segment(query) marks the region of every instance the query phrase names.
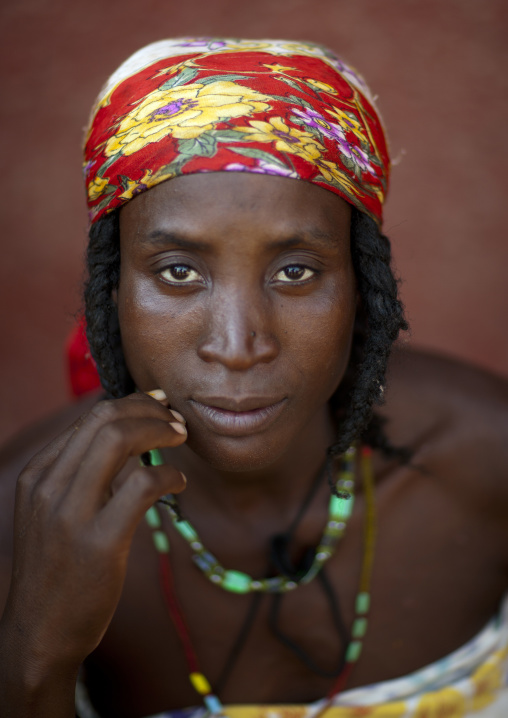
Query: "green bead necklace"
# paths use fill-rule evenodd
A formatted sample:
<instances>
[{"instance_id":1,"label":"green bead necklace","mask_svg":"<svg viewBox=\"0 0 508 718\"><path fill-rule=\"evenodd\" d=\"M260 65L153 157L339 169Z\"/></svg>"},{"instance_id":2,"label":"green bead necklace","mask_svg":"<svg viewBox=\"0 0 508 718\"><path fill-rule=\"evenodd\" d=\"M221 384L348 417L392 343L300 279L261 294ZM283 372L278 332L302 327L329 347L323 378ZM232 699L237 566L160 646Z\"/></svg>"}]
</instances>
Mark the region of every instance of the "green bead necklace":
<instances>
[{"instance_id":1,"label":"green bead necklace","mask_svg":"<svg viewBox=\"0 0 508 718\"><path fill-rule=\"evenodd\" d=\"M227 591L240 594L254 592L284 593L311 582L334 553L337 544L344 532L354 505L355 458L356 448L351 446L342 457L341 467L335 487L338 495L332 495L329 504L328 518L323 534L316 550L312 564L306 573L297 582L284 575L261 579L253 579L244 572L224 568L212 553L207 551L194 527L181 516L176 497L170 493L162 499L175 528L190 546L194 563L212 583ZM166 534L161 531L154 531L154 543L161 542L159 549L165 550L168 540ZM150 455L150 465L163 465L164 461L158 450L151 450ZM147 523L153 528L155 519L150 509L146 516Z\"/></svg>"}]
</instances>

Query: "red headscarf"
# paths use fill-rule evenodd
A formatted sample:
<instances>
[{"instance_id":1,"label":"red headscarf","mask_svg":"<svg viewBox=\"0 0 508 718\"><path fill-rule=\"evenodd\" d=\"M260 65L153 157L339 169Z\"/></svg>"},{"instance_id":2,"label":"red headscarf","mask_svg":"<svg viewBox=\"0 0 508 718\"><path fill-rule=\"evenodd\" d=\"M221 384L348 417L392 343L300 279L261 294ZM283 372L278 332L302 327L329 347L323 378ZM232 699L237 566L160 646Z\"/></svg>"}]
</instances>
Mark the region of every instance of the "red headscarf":
<instances>
[{"instance_id":1,"label":"red headscarf","mask_svg":"<svg viewBox=\"0 0 508 718\"><path fill-rule=\"evenodd\" d=\"M380 224L388 180L389 160L382 126L365 83L355 72L325 48L314 44L277 41L171 39L150 45L127 60L110 79L96 103L86 141L84 166L91 222L122 205L137 194L175 176L200 172L241 171L279 175L309 181L338 194Z\"/></svg>"}]
</instances>

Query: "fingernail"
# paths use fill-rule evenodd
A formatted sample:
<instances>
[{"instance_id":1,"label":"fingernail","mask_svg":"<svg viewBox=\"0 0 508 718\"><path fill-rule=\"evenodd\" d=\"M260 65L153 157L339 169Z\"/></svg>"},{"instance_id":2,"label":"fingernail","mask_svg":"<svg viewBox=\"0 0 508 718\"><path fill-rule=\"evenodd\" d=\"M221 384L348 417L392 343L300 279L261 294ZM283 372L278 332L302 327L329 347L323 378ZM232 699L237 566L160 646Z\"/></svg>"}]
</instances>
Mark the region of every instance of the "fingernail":
<instances>
[{"instance_id":1,"label":"fingernail","mask_svg":"<svg viewBox=\"0 0 508 718\"><path fill-rule=\"evenodd\" d=\"M178 433L182 435L186 435L187 433L185 426L180 423L171 423L170 421L170 426Z\"/></svg>"},{"instance_id":2,"label":"fingernail","mask_svg":"<svg viewBox=\"0 0 508 718\"><path fill-rule=\"evenodd\" d=\"M163 401L167 400L167 397L163 390L159 389L156 389L151 391L145 392L145 393L153 398L158 401Z\"/></svg>"},{"instance_id":3,"label":"fingernail","mask_svg":"<svg viewBox=\"0 0 508 718\"><path fill-rule=\"evenodd\" d=\"M184 418L178 411L171 409L170 410L170 411L177 420L178 421L184 424L186 424L186 420Z\"/></svg>"}]
</instances>

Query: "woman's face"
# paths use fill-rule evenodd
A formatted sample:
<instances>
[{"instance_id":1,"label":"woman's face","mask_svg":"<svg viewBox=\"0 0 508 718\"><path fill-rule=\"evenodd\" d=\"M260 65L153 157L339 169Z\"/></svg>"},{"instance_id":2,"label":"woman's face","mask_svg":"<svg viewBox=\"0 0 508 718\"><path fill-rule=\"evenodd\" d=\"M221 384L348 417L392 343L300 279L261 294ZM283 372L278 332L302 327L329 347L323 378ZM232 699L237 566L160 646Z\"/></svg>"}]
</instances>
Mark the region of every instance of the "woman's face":
<instances>
[{"instance_id":1,"label":"woman's face","mask_svg":"<svg viewBox=\"0 0 508 718\"><path fill-rule=\"evenodd\" d=\"M350 252L350 206L337 195L307 182L280 177L242 173L205 173L174 178L134 198L120 213L121 275L117 299L123 346L129 372L140 390L164 389L172 407L182 413L188 422L190 448L215 468L244 470L265 468L313 437L312 427L328 421L327 402L342 379L349 356L356 304L356 287Z\"/></svg>"}]
</instances>

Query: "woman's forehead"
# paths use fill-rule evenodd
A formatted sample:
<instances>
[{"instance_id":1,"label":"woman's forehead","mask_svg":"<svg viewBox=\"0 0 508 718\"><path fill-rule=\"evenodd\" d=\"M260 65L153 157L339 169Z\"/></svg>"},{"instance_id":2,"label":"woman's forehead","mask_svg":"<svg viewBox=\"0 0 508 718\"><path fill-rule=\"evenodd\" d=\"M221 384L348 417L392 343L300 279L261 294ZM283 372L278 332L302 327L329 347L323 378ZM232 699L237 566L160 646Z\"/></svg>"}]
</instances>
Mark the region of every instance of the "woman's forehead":
<instances>
[{"instance_id":1,"label":"woman's forehead","mask_svg":"<svg viewBox=\"0 0 508 718\"><path fill-rule=\"evenodd\" d=\"M288 178L245 173L215 172L181 176L159 184L136 197L122 208L120 214L121 230L148 233L166 229L184 234L202 233L210 230L220 231L229 227L241 227L247 224L263 226L267 233L285 235L297 232L327 233L341 226L350 225L351 206L340 197L310 183Z\"/></svg>"}]
</instances>

